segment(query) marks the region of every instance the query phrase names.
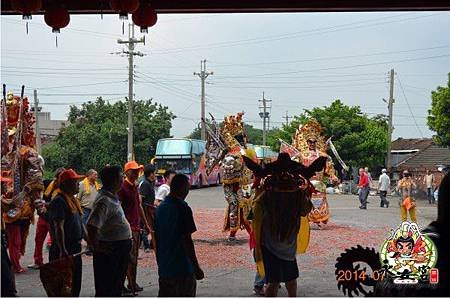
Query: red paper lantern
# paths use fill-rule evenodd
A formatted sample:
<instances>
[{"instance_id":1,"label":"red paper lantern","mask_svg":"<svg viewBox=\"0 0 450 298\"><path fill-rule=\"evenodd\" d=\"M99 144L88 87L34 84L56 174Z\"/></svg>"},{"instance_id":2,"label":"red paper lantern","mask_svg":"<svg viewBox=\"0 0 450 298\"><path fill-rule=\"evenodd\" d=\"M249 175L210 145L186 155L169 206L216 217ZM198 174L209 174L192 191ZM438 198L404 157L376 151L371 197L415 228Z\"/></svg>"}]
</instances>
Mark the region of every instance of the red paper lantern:
<instances>
[{"instance_id":1,"label":"red paper lantern","mask_svg":"<svg viewBox=\"0 0 450 298\"><path fill-rule=\"evenodd\" d=\"M32 13L36 12L40 10L42 6L42 0L11 0L11 7L16 11L22 12L22 16L24 20L30 20L32 17Z\"/></svg>"},{"instance_id":2,"label":"red paper lantern","mask_svg":"<svg viewBox=\"0 0 450 298\"><path fill-rule=\"evenodd\" d=\"M113 10L119 13L120 19L128 19L128 14L130 13L134 13L139 7L139 0L110 0L110 5Z\"/></svg>"},{"instance_id":3,"label":"red paper lantern","mask_svg":"<svg viewBox=\"0 0 450 298\"><path fill-rule=\"evenodd\" d=\"M70 20L70 15L67 9L58 6L56 7L52 7L48 8L45 12L44 19L47 25L51 27L53 33L59 33L61 28L65 27L69 24Z\"/></svg>"},{"instance_id":4,"label":"red paper lantern","mask_svg":"<svg viewBox=\"0 0 450 298\"><path fill-rule=\"evenodd\" d=\"M157 20L157 16L156 12L151 6L146 3L142 3L138 9L132 15L132 17L133 23L139 26L142 33L147 33L148 31L148 27L151 27L156 24Z\"/></svg>"}]
</instances>

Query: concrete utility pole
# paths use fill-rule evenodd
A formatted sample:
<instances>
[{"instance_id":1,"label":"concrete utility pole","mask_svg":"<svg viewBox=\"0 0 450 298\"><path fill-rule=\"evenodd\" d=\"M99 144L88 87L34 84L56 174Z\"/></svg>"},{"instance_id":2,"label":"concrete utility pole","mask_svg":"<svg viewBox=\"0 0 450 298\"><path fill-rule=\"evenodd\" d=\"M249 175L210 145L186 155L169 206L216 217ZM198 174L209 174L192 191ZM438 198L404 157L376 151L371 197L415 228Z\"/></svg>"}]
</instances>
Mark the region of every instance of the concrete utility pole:
<instances>
[{"instance_id":1,"label":"concrete utility pole","mask_svg":"<svg viewBox=\"0 0 450 298\"><path fill-rule=\"evenodd\" d=\"M194 72L193 75L197 75L201 80L201 120L202 118L201 125L201 138L202 140L206 140L206 127L204 122L203 119L205 119L205 83L207 76L215 74L212 72L207 72L206 69L206 60L202 60L201 62L201 66L200 73Z\"/></svg>"},{"instance_id":2,"label":"concrete utility pole","mask_svg":"<svg viewBox=\"0 0 450 298\"><path fill-rule=\"evenodd\" d=\"M393 105L395 101L394 98L394 77L395 73L393 68L390 71L390 92L388 104L389 117L388 120L388 142L387 147L386 164L386 168L389 174L392 166L391 155L391 144L392 140L393 124Z\"/></svg>"},{"instance_id":3,"label":"concrete utility pole","mask_svg":"<svg viewBox=\"0 0 450 298\"><path fill-rule=\"evenodd\" d=\"M134 45L138 43L145 43L145 38L137 39L134 38L134 24L130 23L129 26L129 40L123 40L119 39L117 42L120 44L127 44L128 51L123 51L121 52L128 55L129 65L129 84L128 107L128 130L127 153L127 160L129 161L134 159L133 148L133 94L134 72L134 56L145 56L140 52L134 52Z\"/></svg>"},{"instance_id":4,"label":"concrete utility pole","mask_svg":"<svg viewBox=\"0 0 450 298\"><path fill-rule=\"evenodd\" d=\"M260 112L259 115L263 120L263 144L265 147L267 139L266 133L267 135L267 131L266 120L270 118L270 112L268 111L266 111L272 107L267 105L269 104L273 101L265 98L265 95L263 91L263 96L262 100L257 100L262 103L262 106L258 107L260 108Z\"/></svg>"},{"instance_id":5,"label":"concrete utility pole","mask_svg":"<svg viewBox=\"0 0 450 298\"><path fill-rule=\"evenodd\" d=\"M286 111L286 113L284 117L283 118L285 119L286 123L285 123L287 127L289 124L289 119L293 117L288 115L288 111Z\"/></svg>"},{"instance_id":6,"label":"concrete utility pole","mask_svg":"<svg viewBox=\"0 0 450 298\"><path fill-rule=\"evenodd\" d=\"M35 127L36 145L36 149L39 155L40 153L41 155L41 139L40 135L39 118L39 109L40 111L39 105L39 101L37 95L37 91L35 88L34 93L34 109L35 123Z\"/></svg>"}]
</instances>

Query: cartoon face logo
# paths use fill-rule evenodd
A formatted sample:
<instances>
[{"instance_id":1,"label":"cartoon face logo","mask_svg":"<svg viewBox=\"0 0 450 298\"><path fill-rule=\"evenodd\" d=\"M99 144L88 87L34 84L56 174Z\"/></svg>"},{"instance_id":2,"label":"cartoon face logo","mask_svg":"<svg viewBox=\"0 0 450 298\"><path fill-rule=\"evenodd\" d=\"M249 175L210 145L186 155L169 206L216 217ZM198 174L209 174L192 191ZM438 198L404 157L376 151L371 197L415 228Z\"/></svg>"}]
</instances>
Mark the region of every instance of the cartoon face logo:
<instances>
[{"instance_id":1,"label":"cartoon face logo","mask_svg":"<svg viewBox=\"0 0 450 298\"><path fill-rule=\"evenodd\" d=\"M409 281L416 282L429 280L429 272L435 265L437 261L437 249L434 243L428 236L421 234L419 227L416 223L403 222L396 230L392 230L388 238L382 245L380 253L381 262L384 269L390 276L394 278L394 282L401 283L405 281Z\"/></svg>"},{"instance_id":2,"label":"cartoon face logo","mask_svg":"<svg viewBox=\"0 0 450 298\"><path fill-rule=\"evenodd\" d=\"M403 257L407 257L411 256L413 249L414 244L414 240L410 237L404 238L405 237L401 237L395 242L396 248L401 255Z\"/></svg>"}]
</instances>

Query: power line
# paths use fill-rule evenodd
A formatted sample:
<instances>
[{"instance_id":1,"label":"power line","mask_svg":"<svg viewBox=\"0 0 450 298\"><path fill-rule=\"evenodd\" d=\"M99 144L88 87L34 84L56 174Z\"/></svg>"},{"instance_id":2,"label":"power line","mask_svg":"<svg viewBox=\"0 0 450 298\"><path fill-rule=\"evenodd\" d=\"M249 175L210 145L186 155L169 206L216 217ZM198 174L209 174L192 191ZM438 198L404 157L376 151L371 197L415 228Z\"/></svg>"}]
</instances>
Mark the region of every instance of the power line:
<instances>
[{"instance_id":1,"label":"power line","mask_svg":"<svg viewBox=\"0 0 450 298\"><path fill-rule=\"evenodd\" d=\"M114 34L95 31L89 30L70 28L66 28L63 30L72 31L73 33L84 34L90 34L99 37L112 39L116 39L121 35L117 34ZM3 22L14 24L19 24L23 25L25 23L22 21L20 21L8 19L2 19L2 23ZM44 24L40 23L32 23L33 26L37 24L39 29L46 29L46 27L48 31L48 26Z\"/></svg>"},{"instance_id":2,"label":"power line","mask_svg":"<svg viewBox=\"0 0 450 298\"><path fill-rule=\"evenodd\" d=\"M405 53L412 52L423 51L437 49L449 48L450 45L442 45L444 46L439 46L423 48L411 49L406 50L390 51L381 52L357 55L334 56L304 59L296 60L288 60L278 61L264 62L264 61L252 63L228 64L213 64L218 67L242 66L266 65L279 64L290 64L294 63L307 62L327 60L347 59L352 58L365 57L385 55Z\"/></svg>"},{"instance_id":3,"label":"power line","mask_svg":"<svg viewBox=\"0 0 450 298\"><path fill-rule=\"evenodd\" d=\"M140 74L149 79L153 81L147 82L148 83L152 83L165 86L167 88L172 89L176 91L180 92L184 95L192 96L193 97L197 97L197 95L187 91L173 86L173 84L168 85L165 83L161 82L158 80L142 72L138 71L136 72L139 74Z\"/></svg>"},{"instance_id":4,"label":"power line","mask_svg":"<svg viewBox=\"0 0 450 298\"><path fill-rule=\"evenodd\" d=\"M59 75L70 76L74 75L76 76L80 75L89 76L94 76L96 77L100 74L95 72L75 71L68 71L70 70L62 71L53 71L48 72L40 71L29 71L9 70L2 70L2 73L16 74L41 75ZM108 71L107 73L103 73L100 75L118 75L123 73L118 71L114 72Z\"/></svg>"},{"instance_id":5,"label":"power line","mask_svg":"<svg viewBox=\"0 0 450 298\"><path fill-rule=\"evenodd\" d=\"M371 20L361 21L332 26L324 27L308 30L299 31L291 33L285 34L239 40L231 41L225 41L194 46L178 48L167 49L160 54L170 54L178 51L194 51L202 49L208 49L224 47L229 47L252 44L285 39L289 39L297 37L320 35L334 32L358 29L362 28L388 24L429 17L443 14L439 13L434 13L436 14L422 15L411 17L407 17L402 19L385 22L377 22L377 21L394 18L403 17L399 15L383 17ZM376 22L378 23L355 26L353 25L369 23L371 22Z\"/></svg>"},{"instance_id":6,"label":"power line","mask_svg":"<svg viewBox=\"0 0 450 298\"><path fill-rule=\"evenodd\" d=\"M93 72L102 71L107 71L116 70L123 71L124 68L57 68L37 67L31 67L27 66L26 69L37 70L41 70L60 71L69 71L67 70L74 71L95 71ZM23 69L23 67L9 66L1 66L2 70L4 68L8 69L12 68L13 69ZM19 72L21 71L16 71Z\"/></svg>"},{"instance_id":7,"label":"power line","mask_svg":"<svg viewBox=\"0 0 450 298\"><path fill-rule=\"evenodd\" d=\"M69 85L57 86L43 87L36 88L42 90L59 89L77 87L81 87L99 85L114 84L119 83L123 83L127 82L126 80L122 80L120 81L113 81L107 82L91 83L85 84Z\"/></svg>"},{"instance_id":8,"label":"power line","mask_svg":"<svg viewBox=\"0 0 450 298\"><path fill-rule=\"evenodd\" d=\"M261 89L265 88L278 89L313 89L334 88L350 87L367 86L374 86L375 82L370 83L352 84L350 84L330 85L304 86L269 86L265 85L251 86L246 85L238 86L230 85L214 86L217 88L222 88L229 89L227 88L246 89ZM380 84L384 84L385 82L377 82L376 83Z\"/></svg>"},{"instance_id":9,"label":"power line","mask_svg":"<svg viewBox=\"0 0 450 298\"><path fill-rule=\"evenodd\" d=\"M110 76L108 77L104 76L100 76L88 77L84 75L85 76L67 76L67 78L74 79L86 79L93 80L97 79L104 80L113 79L117 79L117 76L114 77ZM35 74L40 76L38 77L51 78L62 78L60 77L64 74L37 74ZM15 74L11 73L9 74L2 74L4 78L5 77L30 77L30 74Z\"/></svg>"},{"instance_id":10,"label":"power line","mask_svg":"<svg viewBox=\"0 0 450 298\"><path fill-rule=\"evenodd\" d=\"M402 91L403 96L406 102L410 113L416 127L422 138L423 138L423 134L416 120L414 113L413 113L407 97L404 90L400 79L398 73L396 77Z\"/></svg>"},{"instance_id":11,"label":"power line","mask_svg":"<svg viewBox=\"0 0 450 298\"><path fill-rule=\"evenodd\" d=\"M38 95L43 96L102 96L102 95L106 96L125 95L127 94L125 93L106 93L98 92L96 93L41 93Z\"/></svg>"},{"instance_id":12,"label":"power line","mask_svg":"<svg viewBox=\"0 0 450 298\"><path fill-rule=\"evenodd\" d=\"M327 83L332 83L353 82L359 82L370 81L374 81L374 78L364 78L356 79L352 78L354 79L334 80L324 80L302 81L303 80L295 81L274 81L273 79L268 82L266 81L246 81L238 80L231 83L238 84L256 84L260 83L267 84L295 84L316 83L320 84ZM220 81L220 78L219 81L213 80L212 84L215 85L220 84L224 84L226 83ZM385 77L380 75L377 79L381 79Z\"/></svg>"},{"instance_id":13,"label":"power line","mask_svg":"<svg viewBox=\"0 0 450 298\"><path fill-rule=\"evenodd\" d=\"M252 77L264 77L272 75L284 75L300 73L311 72L322 71L342 69L349 69L363 67L367 66L380 65L395 63L409 62L414 61L443 58L446 57L450 57L450 54L443 54L445 55L440 55L421 57L405 59L387 61L381 62L367 63L363 64L347 65L335 67L320 68L314 69L304 70L285 72L259 74L252 75ZM245 78L249 76L249 75L245 76L223 76L220 78Z\"/></svg>"},{"instance_id":14,"label":"power line","mask_svg":"<svg viewBox=\"0 0 450 298\"><path fill-rule=\"evenodd\" d=\"M93 101L68 101L70 102L65 101L63 102L40 102L38 103L42 105L55 106L61 106L76 105L88 103ZM108 98L104 98L102 97L103 100L107 102L112 101L120 100L124 100L126 98L124 97Z\"/></svg>"}]
</instances>

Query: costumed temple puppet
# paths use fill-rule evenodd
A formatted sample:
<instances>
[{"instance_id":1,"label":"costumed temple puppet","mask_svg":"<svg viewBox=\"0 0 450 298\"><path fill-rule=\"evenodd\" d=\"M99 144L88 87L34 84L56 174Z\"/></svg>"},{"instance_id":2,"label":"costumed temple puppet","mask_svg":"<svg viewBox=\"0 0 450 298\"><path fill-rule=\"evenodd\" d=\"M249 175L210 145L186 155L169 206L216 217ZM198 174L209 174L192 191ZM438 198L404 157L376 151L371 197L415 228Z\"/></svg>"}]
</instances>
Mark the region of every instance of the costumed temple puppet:
<instances>
[{"instance_id":1,"label":"costumed temple puppet","mask_svg":"<svg viewBox=\"0 0 450 298\"><path fill-rule=\"evenodd\" d=\"M309 180L317 172L324 169L327 157L319 157L307 167L302 164L292 160L287 153L280 153L277 160L262 167L247 157L243 157L246 165L253 171L254 175L260 182L256 190L253 206L253 215L252 226L255 237L255 258L259 275L266 278L269 284L266 292L266 296L276 296L279 282L285 282L290 296L295 294L296 287L291 287L299 275L295 255L306 251L309 243L309 226L307 215L312 207L310 199L314 189Z\"/></svg>"},{"instance_id":2,"label":"costumed temple puppet","mask_svg":"<svg viewBox=\"0 0 450 298\"><path fill-rule=\"evenodd\" d=\"M33 115L29 110L29 104L28 99L23 97L23 86L21 96L14 96L11 92L6 96L6 86L3 84L3 99L1 103L1 177L10 182L3 184L1 203L2 207L2 229L4 224L8 240L8 248L14 272L20 273L26 270L20 266L20 257L24 255L26 241L30 224L34 222L34 211L42 202L41 197L43 189L43 160L34 148L36 143L33 129L34 119Z\"/></svg>"},{"instance_id":3,"label":"costumed temple puppet","mask_svg":"<svg viewBox=\"0 0 450 298\"><path fill-rule=\"evenodd\" d=\"M348 171L348 168L340 157L331 141L331 138L326 141L321 134L322 129L317 120L312 118L304 125L300 125L292 139L292 146L291 151L287 150L291 157L305 166L309 166L317 159L322 156L327 158L327 162L325 168L310 178L310 181L315 189L311 199L313 207L308 216L309 221L315 223L320 228L322 224L326 224L330 218L330 214L326 194L326 185L330 178L334 184L339 181L336 176L333 162L331 158L326 152L329 146L343 168ZM292 157L292 148L296 154ZM282 145L281 149L284 150ZM288 148L289 146L284 146Z\"/></svg>"},{"instance_id":4,"label":"costumed temple puppet","mask_svg":"<svg viewBox=\"0 0 450 298\"><path fill-rule=\"evenodd\" d=\"M247 148L247 137L245 133L242 117L244 113L238 113L236 116L232 115L225 117L222 127L217 124L212 116L210 123L205 122L207 130L206 159L206 167L207 175L209 175L215 166L219 166L223 169L222 177L225 199L228 204L226 210L223 231L229 233L228 241L234 241L237 230L245 228L250 234L250 225L247 220L247 216L251 208L251 172L243 162L242 157L243 153L253 159L257 157L253 149Z\"/></svg>"}]
</instances>

